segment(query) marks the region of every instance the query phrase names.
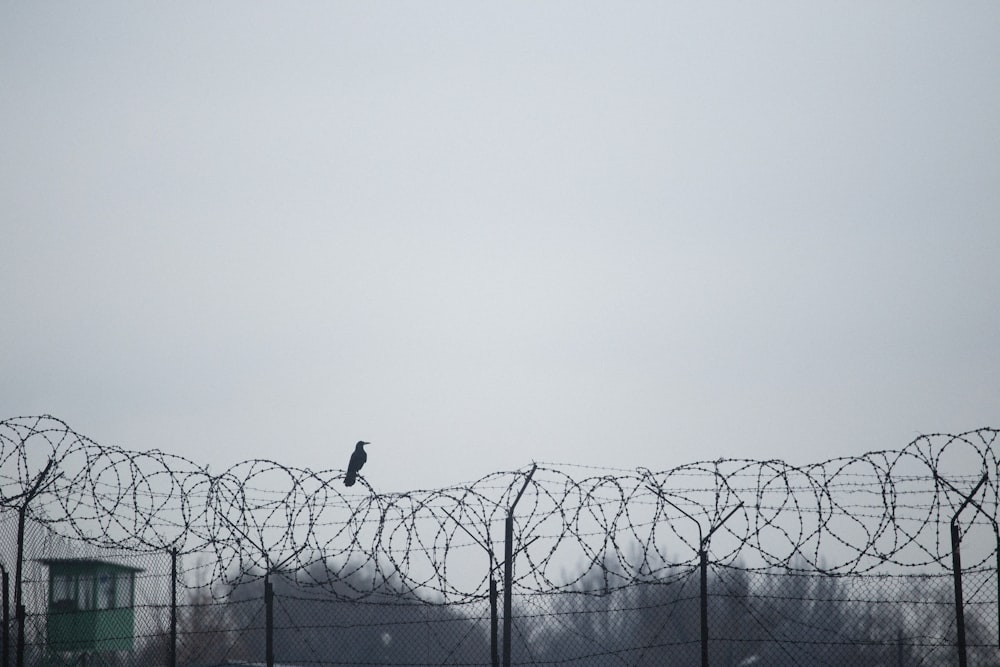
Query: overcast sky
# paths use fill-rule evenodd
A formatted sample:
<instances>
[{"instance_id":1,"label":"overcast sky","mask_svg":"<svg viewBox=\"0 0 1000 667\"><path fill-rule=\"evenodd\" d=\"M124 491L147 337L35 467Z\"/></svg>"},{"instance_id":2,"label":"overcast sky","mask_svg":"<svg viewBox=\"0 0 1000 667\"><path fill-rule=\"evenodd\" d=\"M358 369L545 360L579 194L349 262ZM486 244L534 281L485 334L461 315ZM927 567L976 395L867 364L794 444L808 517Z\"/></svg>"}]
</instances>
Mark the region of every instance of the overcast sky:
<instances>
[{"instance_id":1,"label":"overcast sky","mask_svg":"<svg viewBox=\"0 0 1000 667\"><path fill-rule=\"evenodd\" d=\"M51 413L100 443L177 453L218 470L258 456L316 470L344 467L356 439L372 440L366 478L382 492L439 487L540 461L659 469L717 457L783 458L796 464L904 445L920 434L1000 424L1000 2L587 3L567 2L0 3L0 417Z\"/></svg>"}]
</instances>

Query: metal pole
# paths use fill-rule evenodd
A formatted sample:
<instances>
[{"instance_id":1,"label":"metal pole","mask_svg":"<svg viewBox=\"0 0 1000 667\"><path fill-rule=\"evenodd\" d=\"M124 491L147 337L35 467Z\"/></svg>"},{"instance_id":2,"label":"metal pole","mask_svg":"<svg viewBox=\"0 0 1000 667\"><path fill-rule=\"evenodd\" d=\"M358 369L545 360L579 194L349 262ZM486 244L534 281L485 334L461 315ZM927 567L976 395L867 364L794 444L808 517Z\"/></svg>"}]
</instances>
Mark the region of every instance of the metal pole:
<instances>
[{"instance_id":1,"label":"metal pole","mask_svg":"<svg viewBox=\"0 0 1000 667\"><path fill-rule=\"evenodd\" d=\"M265 574L264 585L265 609L265 622L266 626L265 631L265 657L267 667L274 667L273 628L273 589L268 574Z\"/></svg>"},{"instance_id":2,"label":"metal pole","mask_svg":"<svg viewBox=\"0 0 1000 667\"><path fill-rule=\"evenodd\" d=\"M176 667L177 663L177 564L178 554L176 548L171 550L171 597L170 620L170 634L169 663L172 667Z\"/></svg>"},{"instance_id":3,"label":"metal pole","mask_svg":"<svg viewBox=\"0 0 1000 667\"><path fill-rule=\"evenodd\" d=\"M499 667L499 658L497 633L499 624L497 607L498 597L497 583L494 576L497 569L492 544L488 545L467 528L463 523L458 520L443 506L441 510L461 529L475 542L481 546L486 552L489 559L489 593L491 620L491 631L490 642L492 666ZM490 530L487 525L487 535Z\"/></svg>"},{"instance_id":4,"label":"metal pole","mask_svg":"<svg viewBox=\"0 0 1000 667\"><path fill-rule=\"evenodd\" d=\"M942 483L965 499L951 520L953 554L957 551L960 545L960 535L956 538L955 529L961 513L969 503L992 524L994 530L996 545L997 594L998 603L997 607L998 617L998 647L1000 647L1000 524L973 499L977 492L988 480L988 472L984 474L973 490L966 496L956 489L954 485L935 473L935 482ZM956 602L961 599L961 571L959 566L956 577ZM960 609L956 612L957 618L960 614L962 618L961 626L964 632L964 609ZM953 556L953 568L956 560Z\"/></svg>"},{"instance_id":5,"label":"metal pole","mask_svg":"<svg viewBox=\"0 0 1000 667\"><path fill-rule=\"evenodd\" d=\"M962 581L962 576L960 550L960 539L959 528L956 523L952 522L951 527L951 535L953 570L956 612L957 642L959 667L967 667L967 660Z\"/></svg>"},{"instance_id":6,"label":"metal pole","mask_svg":"<svg viewBox=\"0 0 1000 667\"><path fill-rule=\"evenodd\" d=\"M23 605L17 603L15 611L15 617L18 628L18 636L15 656L17 667L23 667L24 663L25 641L25 634L24 630L25 618L25 610Z\"/></svg>"},{"instance_id":7,"label":"metal pole","mask_svg":"<svg viewBox=\"0 0 1000 667\"><path fill-rule=\"evenodd\" d=\"M708 603L707 570L708 558L707 545L704 545L700 552L700 566L701 580L700 584L701 602L701 663L702 667L709 667L709 649L708 626Z\"/></svg>"},{"instance_id":8,"label":"metal pole","mask_svg":"<svg viewBox=\"0 0 1000 667\"><path fill-rule=\"evenodd\" d=\"M14 595L15 621L17 625L17 643L15 655L17 667L24 667L25 637L25 611L22 602L22 567L24 544L25 516L27 505L27 500L19 509L17 547L17 556L15 574L15 588Z\"/></svg>"},{"instance_id":9,"label":"metal pole","mask_svg":"<svg viewBox=\"0 0 1000 667\"><path fill-rule=\"evenodd\" d=\"M15 573L15 596L14 601L18 634L16 656L17 667L24 667L25 637L25 626L26 614L22 596L23 568L24 537L27 507L30 502L38 493L43 480L55 462L50 458L48 463L36 479L31 489L25 494L23 502L19 509L18 518L17 559Z\"/></svg>"},{"instance_id":10,"label":"metal pole","mask_svg":"<svg viewBox=\"0 0 1000 667\"><path fill-rule=\"evenodd\" d=\"M503 624L503 667L511 667L511 650L512 580L513 550L512 546L513 536L513 516L508 514L505 523L505 550L504 573L504 601Z\"/></svg>"},{"instance_id":11,"label":"metal pole","mask_svg":"<svg viewBox=\"0 0 1000 667\"><path fill-rule=\"evenodd\" d=\"M513 551L513 511L529 483L538 465L534 465L528 474L520 491L508 511L505 523L505 550L504 573L504 609L503 632L503 667L510 667L511 663L512 599Z\"/></svg>"},{"instance_id":12,"label":"metal pole","mask_svg":"<svg viewBox=\"0 0 1000 667\"><path fill-rule=\"evenodd\" d=\"M497 607L498 597L498 592L495 579L491 570L490 577L490 587L491 623L491 633L490 637L491 649L491 661L493 667L499 667L499 650L497 638L498 626L498 611Z\"/></svg>"},{"instance_id":13,"label":"metal pole","mask_svg":"<svg viewBox=\"0 0 1000 667\"><path fill-rule=\"evenodd\" d=\"M961 512L971 503L973 498L988 479L988 474L984 474L972 491L966 496L953 517L950 523L956 610L956 622L957 636L956 641L959 658L959 667L967 667L967 655L962 586L962 575L960 549L961 536L958 522ZM977 504L973 503L977 508L981 510ZM954 490L954 486L947 484Z\"/></svg>"},{"instance_id":14,"label":"metal pole","mask_svg":"<svg viewBox=\"0 0 1000 667\"><path fill-rule=\"evenodd\" d=\"M701 526L700 522L680 507L671 501L656 487L650 485L646 486L664 501L679 511L692 521L697 526L699 537L700 583L701 611L700 615L701 625L701 640L702 658L701 663L702 667L709 667L708 648L708 607L707 574L708 551L712 535L736 513L743 505L742 501L727 514L704 535Z\"/></svg>"}]
</instances>

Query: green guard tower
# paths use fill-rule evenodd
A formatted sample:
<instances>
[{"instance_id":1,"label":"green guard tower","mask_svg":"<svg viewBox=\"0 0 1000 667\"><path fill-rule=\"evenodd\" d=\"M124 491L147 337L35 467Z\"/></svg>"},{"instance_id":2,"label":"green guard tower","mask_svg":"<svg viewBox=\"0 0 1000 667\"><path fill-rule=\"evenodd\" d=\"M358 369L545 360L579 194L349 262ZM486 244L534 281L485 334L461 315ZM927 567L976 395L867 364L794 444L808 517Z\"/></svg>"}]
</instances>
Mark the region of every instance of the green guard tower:
<instances>
[{"instance_id":1,"label":"green guard tower","mask_svg":"<svg viewBox=\"0 0 1000 667\"><path fill-rule=\"evenodd\" d=\"M134 633L134 589L135 575L142 569L105 561L90 559L41 559L49 569L49 588L47 622L47 644L51 651L89 654L132 649Z\"/></svg>"}]
</instances>

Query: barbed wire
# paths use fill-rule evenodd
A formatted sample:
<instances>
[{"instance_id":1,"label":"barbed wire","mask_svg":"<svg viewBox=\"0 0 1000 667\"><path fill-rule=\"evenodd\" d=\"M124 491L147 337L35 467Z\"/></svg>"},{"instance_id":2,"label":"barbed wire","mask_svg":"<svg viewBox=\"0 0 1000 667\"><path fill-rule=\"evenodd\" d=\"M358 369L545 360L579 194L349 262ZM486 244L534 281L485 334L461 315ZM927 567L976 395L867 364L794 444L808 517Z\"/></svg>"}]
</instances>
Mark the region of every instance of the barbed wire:
<instances>
[{"instance_id":1,"label":"barbed wire","mask_svg":"<svg viewBox=\"0 0 1000 667\"><path fill-rule=\"evenodd\" d=\"M399 593L454 602L485 597L502 559L505 517L516 496L524 492L514 514L516 567L514 585L523 592L606 591L642 582L667 579L695 567L704 548L715 564L861 575L901 568L942 571L950 569L950 521L977 483L984 478L959 526L980 536L978 550L962 557L973 568L995 557L998 493L997 428L920 436L900 449L879 451L799 466L776 460L723 459L693 463L662 471L607 469L552 463L488 475L470 483L434 490L380 494L361 477L356 487L344 488L341 470L312 471L267 460L249 460L216 474L186 458L156 450L141 452L96 443L53 416L11 417L0 422L0 511L25 508L26 516L57 536L105 549L211 555L214 581L243 579L278 572L347 599ZM579 480L567 470L583 471Z\"/></svg>"}]
</instances>

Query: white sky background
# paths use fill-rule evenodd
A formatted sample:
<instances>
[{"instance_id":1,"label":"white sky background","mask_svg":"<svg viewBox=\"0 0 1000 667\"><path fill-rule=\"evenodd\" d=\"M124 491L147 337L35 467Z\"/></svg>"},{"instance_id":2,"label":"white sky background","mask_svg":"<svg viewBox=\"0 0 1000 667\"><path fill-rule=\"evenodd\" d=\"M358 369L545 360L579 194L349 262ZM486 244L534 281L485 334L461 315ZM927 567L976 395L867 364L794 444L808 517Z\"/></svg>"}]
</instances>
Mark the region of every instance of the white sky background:
<instances>
[{"instance_id":1,"label":"white sky background","mask_svg":"<svg viewBox=\"0 0 1000 667\"><path fill-rule=\"evenodd\" d=\"M372 440L365 476L382 492L439 487L542 461L659 469L717 457L781 458L798 463L904 445L919 434L1000 424L1000 3L573 3L13 3L0 4L0 417L51 412L96 441L141 450L157 448L221 469L257 456L316 470L345 467L355 440Z\"/></svg>"}]
</instances>

